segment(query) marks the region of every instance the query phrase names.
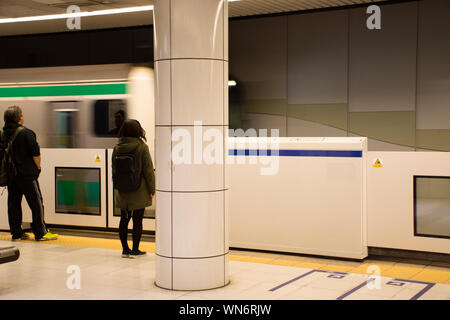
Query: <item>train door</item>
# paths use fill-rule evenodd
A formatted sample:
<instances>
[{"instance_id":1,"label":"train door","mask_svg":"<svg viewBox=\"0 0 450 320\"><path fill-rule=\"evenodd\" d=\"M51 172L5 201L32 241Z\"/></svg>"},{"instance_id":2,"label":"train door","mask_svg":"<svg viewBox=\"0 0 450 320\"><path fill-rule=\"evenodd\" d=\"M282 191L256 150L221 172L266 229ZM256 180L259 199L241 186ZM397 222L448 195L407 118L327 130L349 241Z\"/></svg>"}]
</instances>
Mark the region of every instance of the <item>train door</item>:
<instances>
[{"instance_id":1,"label":"train door","mask_svg":"<svg viewBox=\"0 0 450 320\"><path fill-rule=\"evenodd\" d=\"M54 148L74 148L78 146L77 127L78 119L80 110L78 101L57 101L55 102L50 102L50 117L51 121L49 135L50 146Z\"/></svg>"}]
</instances>

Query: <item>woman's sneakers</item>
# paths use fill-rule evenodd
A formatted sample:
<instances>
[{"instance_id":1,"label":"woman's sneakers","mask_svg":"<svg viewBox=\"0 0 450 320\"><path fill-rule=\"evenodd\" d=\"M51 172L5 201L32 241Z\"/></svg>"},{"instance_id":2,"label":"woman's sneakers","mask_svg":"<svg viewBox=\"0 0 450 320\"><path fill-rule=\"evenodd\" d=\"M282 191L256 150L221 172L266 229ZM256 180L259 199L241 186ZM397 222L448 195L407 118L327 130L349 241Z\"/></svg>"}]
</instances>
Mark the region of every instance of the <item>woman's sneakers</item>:
<instances>
[{"instance_id":1,"label":"woman's sneakers","mask_svg":"<svg viewBox=\"0 0 450 320\"><path fill-rule=\"evenodd\" d=\"M131 256L130 257L131 250L123 250L122 253L122 258L135 258Z\"/></svg>"},{"instance_id":2,"label":"woman's sneakers","mask_svg":"<svg viewBox=\"0 0 450 320\"><path fill-rule=\"evenodd\" d=\"M139 256L142 256L146 254L146 252L143 252L139 250L123 250L122 253L122 258L128 258L133 259Z\"/></svg>"},{"instance_id":3,"label":"woman's sneakers","mask_svg":"<svg viewBox=\"0 0 450 320\"><path fill-rule=\"evenodd\" d=\"M146 252L143 252L139 250L132 250L130 253L131 256L141 256L146 254Z\"/></svg>"}]
</instances>

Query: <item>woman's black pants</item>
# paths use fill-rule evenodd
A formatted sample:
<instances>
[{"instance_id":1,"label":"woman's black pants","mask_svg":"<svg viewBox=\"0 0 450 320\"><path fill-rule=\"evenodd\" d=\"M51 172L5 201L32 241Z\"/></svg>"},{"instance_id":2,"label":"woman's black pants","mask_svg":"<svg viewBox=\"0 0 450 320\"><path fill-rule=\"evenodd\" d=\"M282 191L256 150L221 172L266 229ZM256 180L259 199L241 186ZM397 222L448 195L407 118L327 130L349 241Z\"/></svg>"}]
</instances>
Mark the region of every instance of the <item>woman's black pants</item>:
<instances>
[{"instance_id":1,"label":"woman's black pants","mask_svg":"<svg viewBox=\"0 0 450 320\"><path fill-rule=\"evenodd\" d=\"M128 235L128 224L132 217L133 220L133 233L132 237L133 241L133 245L132 250L136 252L139 248L139 244L141 239L143 227L142 225L144 212L145 208L139 209L131 211L121 210L121 217L119 227L119 235L122 245L123 251L130 251L127 241Z\"/></svg>"}]
</instances>

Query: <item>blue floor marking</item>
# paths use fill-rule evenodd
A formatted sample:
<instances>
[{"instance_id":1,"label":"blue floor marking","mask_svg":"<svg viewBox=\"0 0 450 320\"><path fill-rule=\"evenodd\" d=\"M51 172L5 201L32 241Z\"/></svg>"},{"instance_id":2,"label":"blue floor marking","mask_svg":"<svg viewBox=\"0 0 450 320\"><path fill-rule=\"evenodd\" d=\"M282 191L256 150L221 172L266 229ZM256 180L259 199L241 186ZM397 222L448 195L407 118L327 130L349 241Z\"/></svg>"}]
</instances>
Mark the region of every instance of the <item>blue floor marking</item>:
<instances>
[{"instance_id":1,"label":"blue floor marking","mask_svg":"<svg viewBox=\"0 0 450 320\"><path fill-rule=\"evenodd\" d=\"M292 279L273 288L268 291L270 291L272 292L281 288L300 279L305 277L313 273L317 272L335 274L341 275L345 275L348 273L340 272L332 272L323 270L315 269L304 274Z\"/></svg>"},{"instance_id":2,"label":"blue floor marking","mask_svg":"<svg viewBox=\"0 0 450 320\"><path fill-rule=\"evenodd\" d=\"M436 283L427 282L414 280L398 279L395 278L385 284L387 284L399 286L403 286L404 282L407 282L421 284L426 284L425 288L420 291L416 294L409 300L416 300L430 290ZM285 282L269 290L269 291L273 292L279 289L296 281L312 274L316 272L325 273L330 273L330 275L346 275L350 273L342 272L334 272L322 270L315 269ZM337 298L335 300L342 300L352 294L359 290L375 279L370 277L369 279L360 284L354 288L353 288ZM339 277L330 277L328 278L343 279Z\"/></svg>"},{"instance_id":3,"label":"blue floor marking","mask_svg":"<svg viewBox=\"0 0 450 320\"><path fill-rule=\"evenodd\" d=\"M350 290L337 298L335 299L338 300L342 300L346 297L350 295L363 287L367 285L370 281L375 280L372 278L365 281L356 287Z\"/></svg>"},{"instance_id":4,"label":"blue floor marking","mask_svg":"<svg viewBox=\"0 0 450 320\"><path fill-rule=\"evenodd\" d=\"M425 284L426 286L425 288L420 291L415 295L411 298L408 300L416 300L432 288L435 284L435 283L419 281L415 280L399 279L391 279L394 280L396 284L395 284L397 286L402 286L401 282L407 282L421 284ZM357 291L363 287L369 282L375 279L373 277L365 282L350 290L348 292L337 298L337 300L341 300ZM387 284L395 285L394 284L390 280Z\"/></svg>"}]
</instances>

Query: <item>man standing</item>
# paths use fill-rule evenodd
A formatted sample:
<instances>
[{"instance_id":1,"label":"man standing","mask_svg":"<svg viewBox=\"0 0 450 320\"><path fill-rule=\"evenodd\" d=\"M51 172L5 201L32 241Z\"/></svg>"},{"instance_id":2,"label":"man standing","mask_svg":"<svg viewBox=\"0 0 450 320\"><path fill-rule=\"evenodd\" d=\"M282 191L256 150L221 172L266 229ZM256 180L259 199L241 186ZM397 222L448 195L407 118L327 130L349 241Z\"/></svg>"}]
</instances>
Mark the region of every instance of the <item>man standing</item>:
<instances>
[{"instance_id":1,"label":"man standing","mask_svg":"<svg viewBox=\"0 0 450 320\"><path fill-rule=\"evenodd\" d=\"M118 110L120 111L115 112L115 123L116 127L109 131L108 134L117 136L120 129L126 119L126 116L124 111L122 110Z\"/></svg>"},{"instance_id":2,"label":"man standing","mask_svg":"<svg viewBox=\"0 0 450 320\"><path fill-rule=\"evenodd\" d=\"M3 143L7 144L16 133L15 137L12 144L12 158L16 168L16 173L8 182L7 186L8 194L8 218L13 241L29 239L29 235L23 232L22 227L22 209L21 205L24 194L32 213L32 229L35 236L35 240L43 241L56 239L59 235L50 233L47 229L44 220L44 209L38 179L41 170L40 163L41 159L40 152L40 148L37 142L35 133L30 129L23 127L24 120L22 110L17 106L11 106L4 113Z\"/></svg>"}]
</instances>

